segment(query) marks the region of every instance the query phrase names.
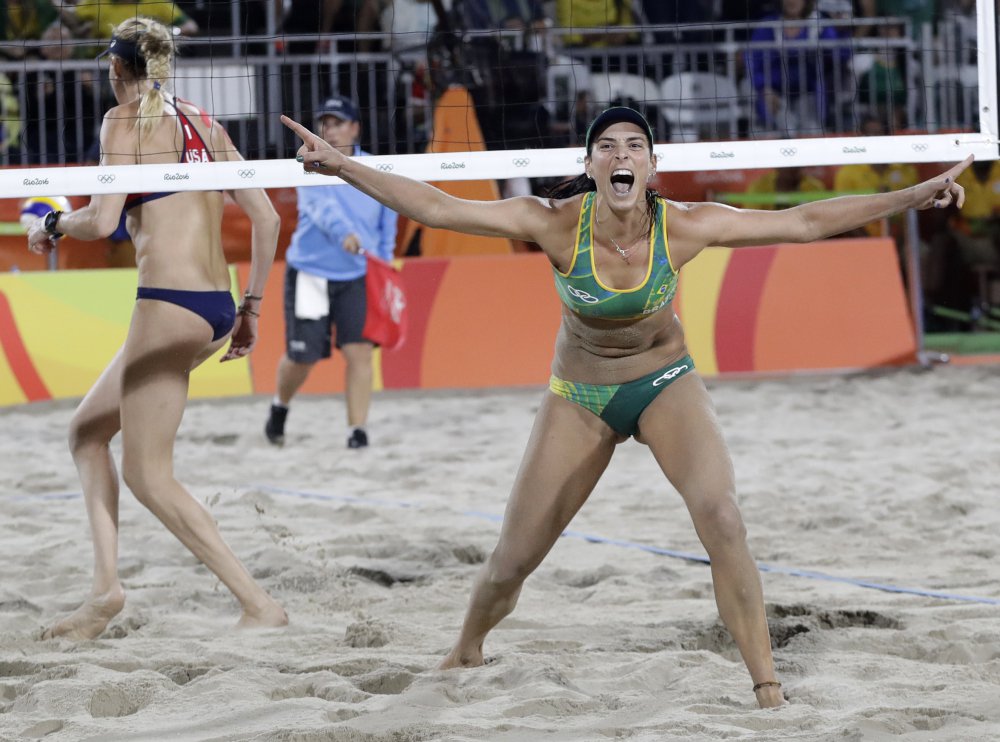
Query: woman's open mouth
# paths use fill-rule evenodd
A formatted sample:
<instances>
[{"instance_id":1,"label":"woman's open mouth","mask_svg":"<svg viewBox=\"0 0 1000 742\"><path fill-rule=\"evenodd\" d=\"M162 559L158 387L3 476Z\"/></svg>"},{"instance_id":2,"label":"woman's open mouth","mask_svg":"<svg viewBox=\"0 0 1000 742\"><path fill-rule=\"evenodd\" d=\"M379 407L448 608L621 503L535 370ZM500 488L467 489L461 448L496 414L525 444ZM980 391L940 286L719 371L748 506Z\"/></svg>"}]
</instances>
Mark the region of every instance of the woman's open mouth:
<instances>
[{"instance_id":1,"label":"woman's open mouth","mask_svg":"<svg viewBox=\"0 0 1000 742\"><path fill-rule=\"evenodd\" d=\"M613 171L610 178L610 182L613 189L617 195L626 195L630 192L635 181L634 173L624 168L620 168Z\"/></svg>"}]
</instances>

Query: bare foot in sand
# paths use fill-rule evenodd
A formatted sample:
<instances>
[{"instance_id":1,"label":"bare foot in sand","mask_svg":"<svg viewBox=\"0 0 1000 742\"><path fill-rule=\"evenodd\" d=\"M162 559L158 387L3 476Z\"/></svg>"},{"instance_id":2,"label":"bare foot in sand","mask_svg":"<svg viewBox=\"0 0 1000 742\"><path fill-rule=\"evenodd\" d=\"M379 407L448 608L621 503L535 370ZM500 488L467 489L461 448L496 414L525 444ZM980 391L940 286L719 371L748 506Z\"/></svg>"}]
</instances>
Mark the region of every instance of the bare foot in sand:
<instances>
[{"instance_id":1,"label":"bare foot in sand","mask_svg":"<svg viewBox=\"0 0 1000 742\"><path fill-rule=\"evenodd\" d=\"M788 704L781 690L780 685L767 685L756 690L756 695L759 706L763 709L768 708L777 708Z\"/></svg>"},{"instance_id":2,"label":"bare foot in sand","mask_svg":"<svg viewBox=\"0 0 1000 742\"><path fill-rule=\"evenodd\" d=\"M269 598L269 602L253 609L245 609L236 627L244 629L273 628L286 626L289 620L286 612L280 604Z\"/></svg>"},{"instance_id":3,"label":"bare foot in sand","mask_svg":"<svg viewBox=\"0 0 1000 742\"><path fill-rule=\"evenodd\" d=\"M485 664L481 649L473 653L459 653L457 649L453 649L437 666L437 670L444 670L456 668L465 668L478 667Z\"/></svg>"},{"instance_id":4,"label":"bare foot in sand","mask_svg":"<svg viewBox=\"0 0 1000 742\"><path fill-rule=\"evenodd\" d=\"M60 637L76 640L85 640L97 638L104 631L108 624L124 607L125 595L121 586L117 587L99 596L91 596L72 614L48 627L40 637L44 640Z\"/></svg>"}]
</instances>

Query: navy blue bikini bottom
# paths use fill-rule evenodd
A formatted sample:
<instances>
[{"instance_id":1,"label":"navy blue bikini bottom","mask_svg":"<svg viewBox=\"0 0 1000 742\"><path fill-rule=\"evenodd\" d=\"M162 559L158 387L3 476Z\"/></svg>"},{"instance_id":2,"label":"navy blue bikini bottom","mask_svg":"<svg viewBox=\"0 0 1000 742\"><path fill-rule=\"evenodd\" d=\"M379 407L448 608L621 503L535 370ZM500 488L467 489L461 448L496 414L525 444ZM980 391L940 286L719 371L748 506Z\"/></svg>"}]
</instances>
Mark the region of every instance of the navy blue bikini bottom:
<instances>
[{"instance_id":1,"label":"navy blue bikini bottom","mask_svg":"<svg viewBox=\"0 0 1000 742\"><path fill-rule=\"evenodd\" d=\"M140 287L137 290L137 299L148 299L168 302L184 308L203 318L213 328L214 334L212 340L214 341L228 334L234 326L236 314L234 301L229 291L193 291Z\"/></svg>"}]
</instances>

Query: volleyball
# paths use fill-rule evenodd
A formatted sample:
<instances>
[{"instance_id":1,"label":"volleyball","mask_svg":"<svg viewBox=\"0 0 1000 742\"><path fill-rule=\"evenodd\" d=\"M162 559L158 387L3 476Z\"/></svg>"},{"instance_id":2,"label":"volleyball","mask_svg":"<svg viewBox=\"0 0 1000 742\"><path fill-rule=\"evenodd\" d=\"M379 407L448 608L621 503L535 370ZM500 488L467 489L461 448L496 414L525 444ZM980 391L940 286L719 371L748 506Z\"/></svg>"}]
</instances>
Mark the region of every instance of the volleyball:
<instances>
[{"instance_id":1,"label":"volleyball","mask_svg":"<svg viewBox=\"0 0 1000 742\"><path fill-rule=\"evenodd\" d=\"M72 209L69 201L66 197L57 196L53 197L29 197L22 202L20 213L20 223L26 232L36 219L44 218L49 212L56 211L68 212Z\"/></svg>"}]
</instances>

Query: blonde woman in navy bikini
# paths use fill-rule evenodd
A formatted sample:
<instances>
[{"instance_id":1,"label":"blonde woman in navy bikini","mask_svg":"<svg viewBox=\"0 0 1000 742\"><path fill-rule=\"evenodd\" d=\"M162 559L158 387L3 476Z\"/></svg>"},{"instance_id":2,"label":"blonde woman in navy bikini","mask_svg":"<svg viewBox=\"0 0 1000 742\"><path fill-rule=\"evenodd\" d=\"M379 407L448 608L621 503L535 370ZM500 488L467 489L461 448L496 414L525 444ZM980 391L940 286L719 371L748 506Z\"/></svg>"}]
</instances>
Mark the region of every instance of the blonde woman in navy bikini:
<instances>
[{"instance_id":1,"label":"blonde woman in navy bikini","mask_svg":"<svg viewBox=\"0 0 1000 742\"><path fill-rule=\"evenodd\" d=\"M683 497L709 556L719 612L746 662L759 706L771 707L785 703L774 670L760 578L746 541L746 531L736 502L733 468L710 399L686 349L682 328L671 306L678 270L709 245L734 247L820 240L903 210L962 203L965 195L954 179L972 159L914 188L872 196L836 198L781 211L740 210L712 203L674 203L645 188L656 169L650 126L636 110L614 107L598 115L586 134L585 174L559 188L550 198L518 197L489 203L456 199L424 183L378 171L346 158L300 124L283 119L305 142L298 155L307 170L338 176L398 212L429 226L474 234L514 238L539 244L552 263L563 308L549 390L544 396L507 507L498 544L478 575L459 639L440 665L444 668L481 665L485 635L513 609L524 580L539 564L587 498L609 462L616 446L631 436L648 445L667 478Z\"/></svg>"},{"instance_id":2,"label":"blonde woman in navy bikini","mask_svg":"<svg viewBox=\"0 0 1000 742\"><path fill-rule=\"evenodd\" d=\"M229 342L223 361L247 355L256 341L260 299L275 251L280 220L263 190L239 190L231 194L252 221L252 260L247 294L238 309L230 293L230 275L221 246L222 193L215 191L93 196L89 206L65 215L55 211L29 231L29 248L44 253L62 233L87 241L106 237L117 227L123 207L127 209L127 228L136 245L139 289L125 344L79 405L71 424L70 448L81 479L94 545L94 577L90 594L73 614L49 627L44 637L96 638L124 605L125 595L117 571L118 533L118 474L107 444L122 431L122 475L127 486L234 594L242 607L241 626L267 627L287 624L286 612L256 582L223 540L212 515L174 479L172 458L175 437L186 403L189 372ZM105 115L101 131L101 165L190 162L241 159L221 126L194 105L175 98L164 87L172 73L173 42L169 29L152 20L140 18L119 24L109 47L109 78L118 104Z\"/></svg>"}]
</instances>

